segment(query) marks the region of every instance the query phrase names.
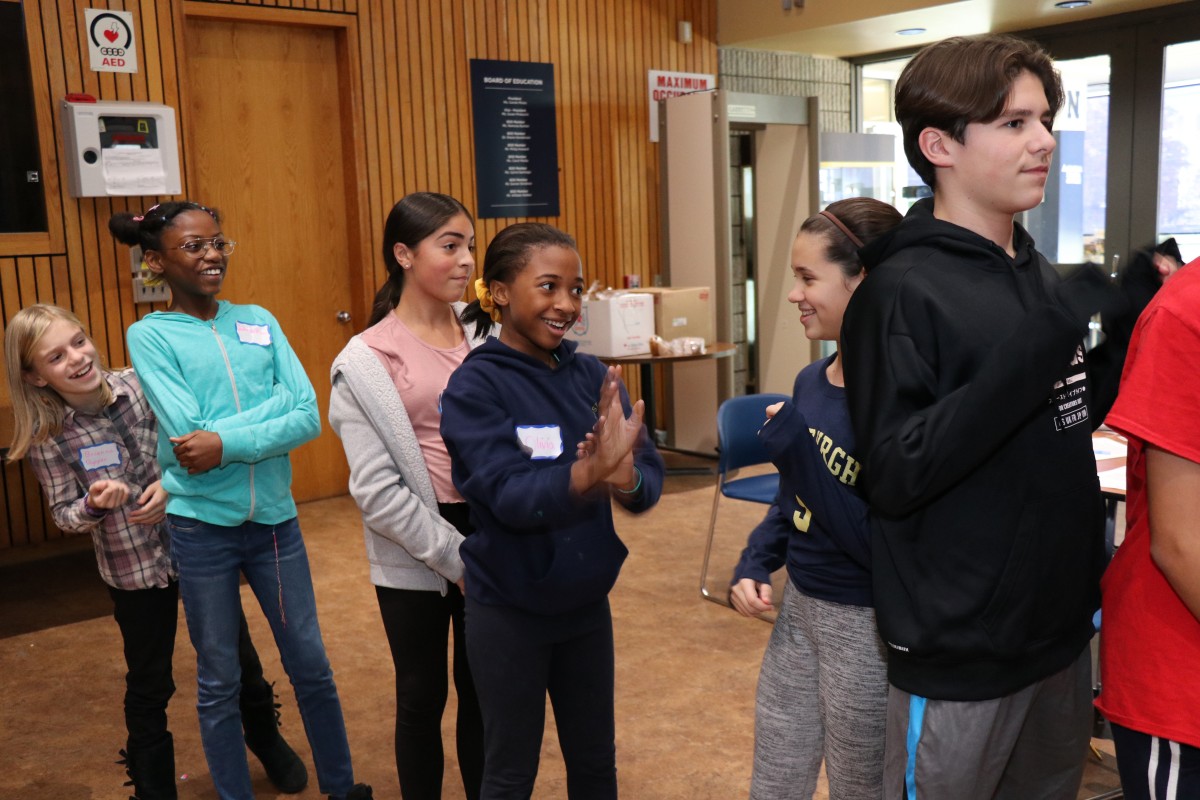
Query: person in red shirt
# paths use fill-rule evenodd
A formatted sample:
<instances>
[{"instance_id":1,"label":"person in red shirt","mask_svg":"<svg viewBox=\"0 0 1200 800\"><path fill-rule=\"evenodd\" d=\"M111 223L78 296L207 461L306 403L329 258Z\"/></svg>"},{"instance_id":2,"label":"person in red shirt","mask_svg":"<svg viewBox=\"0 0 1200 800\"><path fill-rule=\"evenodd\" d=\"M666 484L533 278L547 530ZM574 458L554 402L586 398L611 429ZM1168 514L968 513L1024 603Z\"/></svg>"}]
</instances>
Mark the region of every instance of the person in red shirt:
<instances>
[{"instance_id":1,"label":"person in red shirt","mask_svg":"<svg viewBox=\"0 0 1200 800\"><path fill-rule=\"evenodd\" d=\"M1200 268L1189 264L1171 277L1137 321L1115 404L1106 423L1128 437L1127 482L1127 535L1102 580L1103 620L1101 643L1102 692L1096 704L1112 724L1119 770L1126 799L1138 800L1200 797L1200 592L1200 412Z\"/></svg>"}]
</instances>

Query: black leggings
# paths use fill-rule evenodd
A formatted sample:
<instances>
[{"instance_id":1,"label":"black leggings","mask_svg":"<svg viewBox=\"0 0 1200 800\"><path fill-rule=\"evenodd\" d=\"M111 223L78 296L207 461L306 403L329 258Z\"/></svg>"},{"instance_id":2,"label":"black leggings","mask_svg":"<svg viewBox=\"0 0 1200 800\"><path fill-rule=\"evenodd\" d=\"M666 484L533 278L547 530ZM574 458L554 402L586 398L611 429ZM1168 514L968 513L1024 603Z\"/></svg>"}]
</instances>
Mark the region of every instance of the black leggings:
<instances>
[{"instance_id":1,"label":"black leggings","mask_svg":"<svg viewBox=\"0 0 1200 800\"><path fill-rule=\"evenodd\" d=\"M482 800L514 800L531 796L537 772L543 734L546 696L550 696L567 775L567 797L571 800L614 800L617 796L614 708L614 651L611 615L607 598L575 611L541 616L508 607L483 605L468 598L468 645L484 717L486 752Z\"/></svg>"},{"instance_id":2,"label":"black leggings","mask_svg":"<svg viewBox=\"0 0 1200 800\"><path fill-rule=\"evenodd\" d=\"M457 698L456 743L460 770L467 800L477 800L482 777L484 754L482 717L468 665L465 641L463 595L453 583L444 597L436 592L376 587L377 597L396 672L396 705L395 750L399 783L404 800L439 800L442 795L444 764L441 723L448 694L447 665L448 630L453 627L453 672ZM438 504L443 516L460 530L469 531L465 504Z\"/></svg>"}]
</instances>

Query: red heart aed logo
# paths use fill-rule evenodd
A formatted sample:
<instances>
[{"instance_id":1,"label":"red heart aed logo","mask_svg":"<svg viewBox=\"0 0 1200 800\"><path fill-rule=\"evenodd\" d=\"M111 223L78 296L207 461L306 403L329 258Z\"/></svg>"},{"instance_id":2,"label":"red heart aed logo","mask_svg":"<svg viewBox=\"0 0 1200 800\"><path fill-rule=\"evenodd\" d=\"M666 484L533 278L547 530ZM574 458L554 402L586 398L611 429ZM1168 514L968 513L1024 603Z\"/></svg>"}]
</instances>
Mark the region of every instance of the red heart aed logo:
<instances>
[{"instance_id":1,"label":"red heart aed logo","mask_svg":"<svg viewBox=\"0 0 1200 800\"><path fill-rule=\"evenodd\" d=\"M110 30L106 30L102 32L104 36L110 43L115 42L119 35L116 31Z\"/></svg>"}]
</instances>

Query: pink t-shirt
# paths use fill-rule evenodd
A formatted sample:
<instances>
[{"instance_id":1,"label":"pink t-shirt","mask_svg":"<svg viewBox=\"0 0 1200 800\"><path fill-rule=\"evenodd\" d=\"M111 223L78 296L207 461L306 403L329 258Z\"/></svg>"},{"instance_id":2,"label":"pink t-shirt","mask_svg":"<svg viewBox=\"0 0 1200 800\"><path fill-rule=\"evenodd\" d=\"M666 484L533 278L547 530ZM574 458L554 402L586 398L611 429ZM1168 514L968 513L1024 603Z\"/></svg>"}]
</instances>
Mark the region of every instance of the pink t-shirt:
<instances>
[{"instance_id":1,"label":"pink t-shirt","mask_svg":"<svg viewBox=\"0 0 1200 800\"><path fill-rule=\"evenodd\" d=\"M447 449L440 433L440 399L451 374L463 361L470 349L465 334L461 344L448 349L431 346L418 337L392 313L360 335L362 339L378 357L391 377L408 414L426 464L438 502L445 503L460 503L464 500L452 483L450 460Z\"/></svg>"},{"instance_id":2,"label":"pink t-shirt","mask_svg":"<svg viewBox=\"0 0 1200 800\"><path fill-rule=\"evenodd\" d=\"M1200 371L1200 260L1185 266L1167 282L1141 316L1134 331L1116 402L1106 421L1129 438L1127 477L1127 535L1102 579L1101 678L1103 687L1097 705L1110 720L1133 730L1200 748L1200 683L1197 679L1197 666L1200 662L1200 625L1153 561L1146 489L1145 449L1150 444L1189 460L1200 463Z\"/></svg>"}]
</instances>

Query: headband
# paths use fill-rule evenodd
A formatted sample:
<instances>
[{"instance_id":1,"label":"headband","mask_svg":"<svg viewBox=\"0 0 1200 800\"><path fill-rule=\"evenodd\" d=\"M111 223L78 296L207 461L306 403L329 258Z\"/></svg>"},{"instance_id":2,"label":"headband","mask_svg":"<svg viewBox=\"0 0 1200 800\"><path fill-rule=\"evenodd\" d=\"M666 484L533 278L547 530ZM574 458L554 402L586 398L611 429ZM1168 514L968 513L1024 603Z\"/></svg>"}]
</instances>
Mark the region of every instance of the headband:
<instances>
[{"instance_id":1,"label":"headband","mask_svg":"<svg viewBox=\"0 0 1200 800\"><path fill-rule=\"evenodd\" d=\"M857 248L862 248L864 244L848 227L831 212L827 210L823 210L818 213L827 219L835 225L851 242Z\"/></svg>"}]
</instances>

